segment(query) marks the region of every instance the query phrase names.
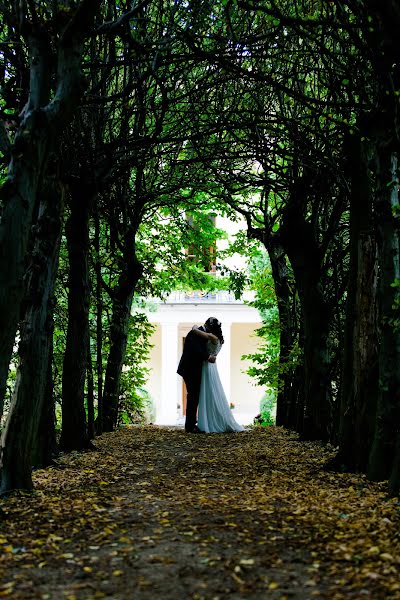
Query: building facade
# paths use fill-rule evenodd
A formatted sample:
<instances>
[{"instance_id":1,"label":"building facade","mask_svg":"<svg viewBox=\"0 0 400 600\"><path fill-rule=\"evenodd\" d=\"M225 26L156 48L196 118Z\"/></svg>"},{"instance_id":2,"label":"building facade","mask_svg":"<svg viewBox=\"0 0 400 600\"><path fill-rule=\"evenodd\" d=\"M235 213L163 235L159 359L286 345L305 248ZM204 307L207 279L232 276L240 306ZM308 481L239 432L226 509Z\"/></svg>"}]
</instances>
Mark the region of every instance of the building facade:
<instances>
[{"instance_id":1,"label":"building facade","mask_svg":"<svg viewBox=\"0 0 400 600\"><path fill-rule=\"evenodd\" d=\"M245 372L250 364L248 360L242 360L242 356L256 351L259 341L255 331L261 323L258 311L243 301L238 301L228 292L219 292L212 294L174 292L167 301L159 304L156 311L148 313L148 319L157 327L149 343L153 344L148 365L151 370L150 378L147 387L154 404L155 423L166 425L176 425L184 422L186 405L186 391L182 378L176 374L176 370L182 351L185 337L194 324L202 325L208 317L213 316L220 319L225 342L217 358L217 363L220 376L227 397L237 421L244 425L251 423L260 410L260 403L265 389L254 385L252 378Z\"/></svg>"}]
</instances>

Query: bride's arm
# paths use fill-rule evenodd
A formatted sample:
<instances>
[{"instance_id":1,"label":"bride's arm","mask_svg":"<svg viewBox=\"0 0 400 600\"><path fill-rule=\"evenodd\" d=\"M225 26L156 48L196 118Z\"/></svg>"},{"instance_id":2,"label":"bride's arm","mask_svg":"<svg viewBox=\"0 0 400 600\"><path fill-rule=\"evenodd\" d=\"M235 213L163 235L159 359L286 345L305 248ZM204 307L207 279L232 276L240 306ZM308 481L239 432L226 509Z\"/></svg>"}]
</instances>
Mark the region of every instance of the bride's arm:
<instances>
[{"instance_id":1,"label":"bride's arm","mask_svg":"<svg viewBox=\"0 0 400 600\"><path fill-rule=\"evenodd\" d=\"M216 342L218 341L218 337L211 333L210 333L200 330L197 326L193 326L192 329L193 332L197 335L211 341Z\"/></svg>"}]
</instances>

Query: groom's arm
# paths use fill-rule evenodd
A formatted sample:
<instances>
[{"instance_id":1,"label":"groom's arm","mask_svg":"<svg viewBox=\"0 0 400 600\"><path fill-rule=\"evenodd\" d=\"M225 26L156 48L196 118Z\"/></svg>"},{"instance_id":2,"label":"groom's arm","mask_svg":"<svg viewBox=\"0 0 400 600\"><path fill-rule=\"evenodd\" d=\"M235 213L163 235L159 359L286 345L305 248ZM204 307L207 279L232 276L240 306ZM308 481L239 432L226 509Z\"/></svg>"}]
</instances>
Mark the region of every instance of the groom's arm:
<instances>
[{"instance_id":1,"label":"groom's arm","mask_svg":"<svg viewBox=\"0 0 400 600\"><path fill-rule=\"evenodd\" d=\"M218 337L213 334L209 332L207 332L196 326L192 326L192 330L197 336L201 337L206 340L209 340L213 342L217 342L218 341Z\"/></svg>"},{"instance_id":2,"label":"groom's arm","mask_svg":"<svg viewBox=\"0 0 400 600\"><path fill-rule=\"evenodd\" d=\"M207 349L206 340L195 334L192 329L187 336L185 344L189 342L190 346L190 351L197 355L199 359L203 361L207 361L209 359L210 355Z\"/></svg>"},{"instance_id":3,"label":"groom's arm","mask_svg":"<svg viewBox=\"0 0 400 600\"><path fill-rule=\"evenodd\" d=\"M204 331L203 329L196 326L192 326L192 332L199 337L200 337L207 341L209 340L212 341L218 341L218 337L213 334L209 332ZM208 352L207 353L208 357L202 360L206 360L211 363L215 363L216 361L216 355L214 354L208 354Z\"/></svg>"}]
</instances>

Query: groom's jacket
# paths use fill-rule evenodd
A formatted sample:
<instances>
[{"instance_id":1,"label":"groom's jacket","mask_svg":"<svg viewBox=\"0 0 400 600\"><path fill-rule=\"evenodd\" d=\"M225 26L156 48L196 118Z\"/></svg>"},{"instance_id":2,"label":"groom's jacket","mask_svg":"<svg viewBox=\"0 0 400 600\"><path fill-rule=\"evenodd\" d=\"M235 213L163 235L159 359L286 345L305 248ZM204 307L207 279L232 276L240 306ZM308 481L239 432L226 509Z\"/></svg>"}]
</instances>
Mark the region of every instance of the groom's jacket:
<instances>
[{"instance_id":1,"label":"groom's jacket","mask_svg":"<svg viewBox=\"0 0 400 600\"><path fill-rule=\"evenodd\" d=\"M193 331L189 331L186 337L183 352L178 366L177 373L183 377L184 379L195 371L201 369L203 361L207 360L209 356L207 349L207 340L197 335ZM202 327L200 329L204 330Z\"/></svg>"}]
</instances>

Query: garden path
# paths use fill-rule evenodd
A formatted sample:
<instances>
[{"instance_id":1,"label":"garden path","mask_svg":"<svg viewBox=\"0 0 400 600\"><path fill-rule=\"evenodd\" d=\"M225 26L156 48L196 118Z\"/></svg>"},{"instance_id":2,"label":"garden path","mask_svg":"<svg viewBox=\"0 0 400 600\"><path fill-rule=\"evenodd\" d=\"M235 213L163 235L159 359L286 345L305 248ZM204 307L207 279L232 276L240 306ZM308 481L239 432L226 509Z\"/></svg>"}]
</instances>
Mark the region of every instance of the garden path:
<instances>
[{"instance_id":1,"label":"garden path","mask_svg":"<svg viewBox=\"0 0 400 600\"><path fill-rule=\"evenodd\" d=\"M385 498L385 486L367 482L362 475L327 473L322 467L333 451L316 443L299 442L296 436L279 428L255 428L239 434L187 435L180 429L149 426L128 428L96 438L97 451L62 455L54 467L35 472L35 493L15 494L1 502L6 517L0 524L0 595L20 599L86 600L100 598L147 600L237 600L284 599L400 598L399 569L400 551L398 501Z\"/></svg>"}]
</instances>

